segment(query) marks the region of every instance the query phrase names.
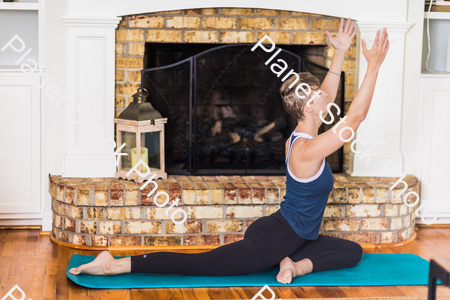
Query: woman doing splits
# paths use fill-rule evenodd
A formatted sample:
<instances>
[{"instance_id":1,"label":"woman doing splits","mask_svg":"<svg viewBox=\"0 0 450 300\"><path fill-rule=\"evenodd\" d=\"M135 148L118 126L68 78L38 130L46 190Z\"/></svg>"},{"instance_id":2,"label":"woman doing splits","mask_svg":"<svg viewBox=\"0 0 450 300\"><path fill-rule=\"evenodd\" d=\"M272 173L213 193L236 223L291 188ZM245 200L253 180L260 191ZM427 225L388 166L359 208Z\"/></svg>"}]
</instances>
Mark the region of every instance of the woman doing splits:
<instances>
[{"instance_id":1,"label":"woman doing splits","mask_svg":"<svg viewBox=\"0 0 450 300\"><path fill-rule=\"evenodd\" d=\"M344 30L344 20L342 19L337 37L333 38L327 30L326 34L336 50L329 72L321 85L316 77L308 73L298 73L286 80L280 89L284 107L288 113L298 120L298 124L286 143L286 194L279 210L271 215L259 218L248 227L242 240L222 246L210 251L192 254L168 252L157 252L116 259L107 251L101 252L94 261L69 270L70 274L112 275L124 273L145 273L219 276L248 274L268 271L279 266L278 281L285 284L291 283L292 279L308 273L339 269L354 266L360 262L362 255L362 247L357 243L347 240L319 234L319 230L329 195L333 187L334 179L326 157L344 145L344 140L348 140L352 134L351 129L340 132L343 127L342 122L355 131L366 117L371 103L379 69L385 57L389 47L388 35L385 28L377 32L373 47L368 51L365 41L361 40L363 53L368 65L364 80L348 111L345 121L338 122L332 129L318 135L318 130L322 123L320 115L325 119L327 112L327 105L334 102L337 92L343 61L357 30L353 31L354 24L349 18ZM307 94L303 89L298 89L300 97L295 92L297 85L307 83L311 88L311 93ZM310 98L314 99L307 105Z\"/></svg>"}]
</instances>

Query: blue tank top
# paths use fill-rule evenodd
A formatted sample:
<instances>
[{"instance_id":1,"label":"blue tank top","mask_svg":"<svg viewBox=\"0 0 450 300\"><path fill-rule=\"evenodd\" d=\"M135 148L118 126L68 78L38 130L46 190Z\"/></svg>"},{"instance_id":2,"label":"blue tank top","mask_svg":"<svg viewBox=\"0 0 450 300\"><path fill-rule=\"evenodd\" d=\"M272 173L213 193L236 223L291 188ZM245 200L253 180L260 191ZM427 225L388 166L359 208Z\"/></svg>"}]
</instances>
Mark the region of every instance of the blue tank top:
<instances>
[{"instance_id":1,"label":"blue tank top","mask_svg":"<svg viewBox=\"0 0 450 300\"><path fill-rule=\"evenodd\" d=\"M298 236L304 239L311 240L316 240L319 235L319 231L325 208L327 203L328 197L334 185L334 177L326 159L324 159L318 173L312 177L305 179L298 178L289 170L289 158L293 143L300 138L305 138L309 139L313 138L311 135L304 133L294 131L291 135L289 145L288 153L286 159L286 193L280 205L280 209L281 213L286 219Z\"/></svg>"}]
</instances>

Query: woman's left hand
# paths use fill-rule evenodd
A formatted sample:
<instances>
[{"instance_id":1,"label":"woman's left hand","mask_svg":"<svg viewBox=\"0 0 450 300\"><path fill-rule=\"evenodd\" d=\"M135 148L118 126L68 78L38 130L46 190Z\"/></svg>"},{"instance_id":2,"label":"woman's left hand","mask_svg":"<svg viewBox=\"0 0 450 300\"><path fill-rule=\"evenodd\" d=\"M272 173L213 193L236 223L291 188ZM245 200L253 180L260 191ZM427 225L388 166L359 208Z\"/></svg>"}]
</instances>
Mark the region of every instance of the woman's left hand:
<instances>
[{"instance_id":1,"label":"woman's left hand","mask_svg":"<svg viewBox=\"0 0 450 300\"><path fill-rule=\"evenodd\" d=\"M326 31L326 33L330 42L334 47L336 50L345 53L347 52L352 42L352 41L358 30L357 28L353 33L354 22L349 18L344 29L344 19L342 18L340 22L339 33L334 39L329 32L330 31Z\"/></svg>"}]
</instances>

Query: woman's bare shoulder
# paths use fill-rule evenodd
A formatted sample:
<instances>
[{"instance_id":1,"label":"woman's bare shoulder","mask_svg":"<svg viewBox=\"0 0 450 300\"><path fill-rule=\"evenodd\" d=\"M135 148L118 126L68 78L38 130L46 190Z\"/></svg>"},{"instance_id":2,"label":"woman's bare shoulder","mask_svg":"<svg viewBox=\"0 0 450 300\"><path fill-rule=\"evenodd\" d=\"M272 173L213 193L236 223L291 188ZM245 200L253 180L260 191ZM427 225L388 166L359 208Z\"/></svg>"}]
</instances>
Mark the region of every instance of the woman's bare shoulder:
<instances>
[{"instance_id":1,"label":"woman's bare shoulder","mask_svg":"<svg viewBox=\"0 0 450 300\"><path fill-rule=\"evenodd\" d=\"M306 146L312 141L304 138L299 138L292 147L290 157L289 164L289 168L297 178L305 179L309 178L313 176L319 171L322 160L314 160L309 158L304 155L304 151Z\"/></svg>"}]
</instances>

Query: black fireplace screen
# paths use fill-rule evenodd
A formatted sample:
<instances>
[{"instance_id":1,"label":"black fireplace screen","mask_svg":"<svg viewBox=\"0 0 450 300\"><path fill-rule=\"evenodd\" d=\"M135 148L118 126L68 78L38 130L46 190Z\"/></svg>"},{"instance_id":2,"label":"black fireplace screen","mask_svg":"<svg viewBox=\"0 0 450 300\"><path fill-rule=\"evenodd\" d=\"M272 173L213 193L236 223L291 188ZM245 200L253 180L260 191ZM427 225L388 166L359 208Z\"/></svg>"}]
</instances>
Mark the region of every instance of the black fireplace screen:
<instances>
[{"instance_id":1,"label":"black fireplace screen","mask_svg":"<svg viewBox=\"0 0 450 300\"><path fill-rule=\"evenodd\" d=\"M149 101L168 121L165 127L165 153L167 174L228 175L274 175L285 174L285 143L298 122L284 111L279 91L283 77L292 69L298 72L311 72L322 82L328 69L287 50L283 49L276 58L285 60L290 67L278 78L270 69L271 61L268 65L264 64L275 51L267 53L258 48L252 53L253 44L234 44L218 46L169 65L142 70L142 84L149 92ZM333 172L343 172L343 152L341 148L327 158ZM342 72L340 85L336 102L343 113L344 89L344 73ZM334 124L323 124L320 129L319 133L331 128ZM340 119L335 118L335 123Z\"/></svg>"}]
</instances>

